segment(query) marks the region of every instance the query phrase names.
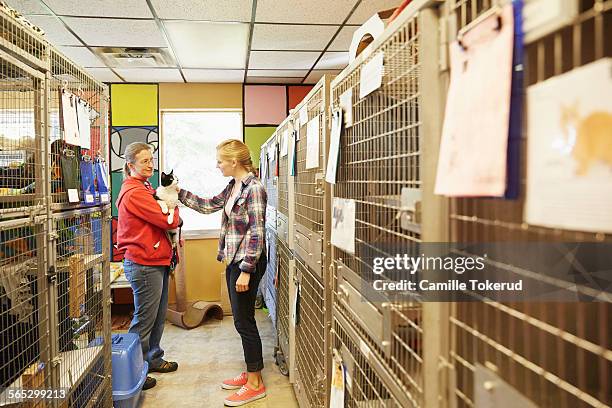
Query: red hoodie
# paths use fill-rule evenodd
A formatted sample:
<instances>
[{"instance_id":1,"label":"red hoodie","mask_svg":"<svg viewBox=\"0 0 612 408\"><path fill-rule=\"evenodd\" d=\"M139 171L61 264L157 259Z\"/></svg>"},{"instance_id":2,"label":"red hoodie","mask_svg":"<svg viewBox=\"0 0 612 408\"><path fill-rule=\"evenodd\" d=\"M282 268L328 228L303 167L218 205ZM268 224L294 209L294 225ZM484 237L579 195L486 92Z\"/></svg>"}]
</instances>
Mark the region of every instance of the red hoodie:
<instances>
[{"instance_id":1,"label":"red hoodie","mask_svg":"<svg viewBox=\"0 0 612 408\"><path fill-rule=\"evenodd\" d=\"M123 182L116 204L118 208L117 246L119 251L125 251L125 258L142 265L155 266L166 266L170 265L172 254L172 248L169 240L166 235L166 231L177 228L179 221L178 206L175 211L173 224L167 224L168 215L163 213L153 196L155 192L149 183L145 184L144 180L133 177L130 177Z\"/></svg>"}]
</instances>

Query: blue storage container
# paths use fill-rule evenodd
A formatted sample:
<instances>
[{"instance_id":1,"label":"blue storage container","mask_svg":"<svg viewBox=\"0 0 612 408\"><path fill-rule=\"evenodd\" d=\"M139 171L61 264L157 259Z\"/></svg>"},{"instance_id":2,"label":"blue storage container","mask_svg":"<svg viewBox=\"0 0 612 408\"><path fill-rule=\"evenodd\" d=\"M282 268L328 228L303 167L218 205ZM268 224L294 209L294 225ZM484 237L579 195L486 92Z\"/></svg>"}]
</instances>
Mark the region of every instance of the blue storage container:
<instances>
[{"instance_id":1,"label":"blue storage container","mask_svg":"<svg viewBox=\"0 0 612 408\"><path fill-rule=\"evenodd\" d=\"M113 399L115 408L133 408L137 407L139 402L141 391L147 376L148 368L148 363L143 361L142 352L139 338L137 334L126 333L112 335L112 379Z\"/></svg>"}]
</instances>

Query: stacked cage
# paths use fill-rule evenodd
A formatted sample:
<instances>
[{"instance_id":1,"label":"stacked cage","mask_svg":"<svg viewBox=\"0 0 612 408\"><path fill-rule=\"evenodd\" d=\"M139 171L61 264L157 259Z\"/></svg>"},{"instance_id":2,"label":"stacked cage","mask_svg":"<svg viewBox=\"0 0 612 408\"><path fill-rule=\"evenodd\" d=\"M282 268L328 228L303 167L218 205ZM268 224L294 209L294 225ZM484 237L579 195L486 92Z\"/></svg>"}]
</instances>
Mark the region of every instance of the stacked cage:
<instances>
[{"instance_id":1,"label":"stacked cage","mask_svg":"<svg viewBox=\"0 0 612 408\"><path fill-rule=\"evenodd\" d=\"M49 289L45 268L46 254L46 229L45 216L40 217L0 221L0 252L2 259L0 266L0 359L0 405L23 403L29 406L40 407L44 406L44 402L23 394L51 385L51 371L52 353L50 337L50 313L47 301Z\"/></svg>"},{"instance_id":2,"label":"stacked cage","mask_svg":"<svg viewBox=\"0 0 612 408\"><path fill-rule=\"evenodd\" d=\"M260 175L265 186L267 194L266 221L266 245L267 267L265 276L262 280L261 289L263 293L263 298L271 319L275 332L277 331L277 305L276 285L277 273L276 248L276 217L278 197L277 192L278 174L277 176L278 153L277 136L276 131L261 147ZM276 355L276 349L273 355Z\"/></svg>"},{"instance_id":3,"label":"stacked cage","mask_svg":"<svg viewBox=\"0 0 612 408\"><path fill-rule=\"evenodd\" d=\"M61 362L57 367L61 387L69 389L70 406L86 406L92 400L106 401L110 393L109 377L103 374L110 372L106 339L111 330L107 307L108 289L104 282L109 270L108 257L109 246L108 239L103 238L109 236L108 208L94 208L53 213L54 243L53 247L55 263L52 267L56 291L51 293L54 298L52 310L54 317L54 331L59 333L59 343L58 356Z\"/></svg>"},{"instance_id":4,"label":"stacked cage","mask_svg":"<svg viewBox=\"0 0 612 408\"><path fill-rule=\"evenodd\" d=\"M429 381L427 373L436 371L438 349L429 337L437 335L434 316L438 307L407 299L387 297L373 292L373 259L415 253L422 242L439 240L437 224L442 217L440 200L432 195L433 165L440 130L430 125L439 113L440 101L436 78L429 75L437 72L438 56L438 10L429 8L429 1L414 1L404 11L369 48L332 81L331 108L342 107L349 122L345 124L341 138L337 181L333 186L334 212L339 199L353 200L355 207L354 253L348 248L333 247L332 281L333 303L331 345L333 354L346 368L346 406L415 407L425 406L432 392L438 380ZM360 98L362 69L382 57L384 69L380 88ZM383 273L380 279L394 279Z\"/></svg>"},{"instance_id":5,"label":"stacked cage","mask_svg":"<svg viewBox=\"0 0 612 408\"><path fill-rule=\"evenodd\" d=\"M284 375L289 375L293 381L292 365L294 338L291 322L291 299L293 299L293 289L294 285L293 278L294 263L290 235L290 222L293 212L292 181L293 177L290 173L290 163L288 151L291 147L293 142L293 119L291 114L279 125L275 132L279 144L277 185L276 191L277 197L276 220L276 244L275 249L276 267L276 326L278 342L278 348L276 352L276 362Z\"/></svg>"},{"instance_id":6,"label":"stacked cage","mask_svg":"<svg viewBox=\"0 0 612 408\"><path fill-rule=\"evenodd\" d=\"M106 140L108 117L107 113L108 95L107 87L96 80L82 69L74 64L57 50L50 49L50 67L48 103L49 118L48 128L51 144L50 150L51 160L51 191L54 210L58 210L109 203L109 184L106 176L108 172L106 164ZM66 118L60 121L60 117L64 117L68 104L84 107L83 111L84 115L78 114L78 128L80 132L80 141L78 145L72 140L68 142L69 138L66 132Z\"/></svg>"},{"instance_id":7,"label":"stacked cage","mask_svg":"<svg viewBox=\"0 0 612 408\"><path fill-rule=\"evenodd\" d=\"M0 233L0 380L0 405L80 407L112 405L110 332L109 292L108 256L110 237L109 223L110 209L108 205L99 205L100 192L107 193L108 178L104 154L94 153L94 148L100 151L100 135L106 134L107 108L107 90L60 54L41 36L39 31L11 9L1 3L0 8ZM70 212L53 212L67 208L52 204L69 201L66 187L61 177L63 164L55 152L71 149L64 142L62 114L54 104L62 90L81 89L80 98L97 112L97 116L82 122L81 127L88 130L87 149L71 146L77 160L89 159L91 171L83 170L90 185L84 189L79 173L84 166L80 161L75 167L77 199ZM65 75L70 72L83 81L78 84ZM99 199L85 204L86 193ZM63 69L57 67L59 57L63 62Z\"/></svg>"},{"instance_id":8,"label":"stacked cage","mask_svg":"<svg viewBox=\"0 0 612 408\"><path fill-rule=\"evenodd\" d=\"M440 395L454 407L477 407L484 396L492 392L484 387L493 380L502 398L525 401L526 406L557 407L604 407L612 405L611 375L612 371L612 345L609 340L611 309L609 301L595 302L527 302L517 303L487 302L455 303L451 308L448 326L451 336L449 356L440 363L447 367L448 395ZM539 39L526 39L524 71L525 86L535 85L593 62L612 56L609 33L612 2L579 0L577 4L578 15L570 23ZM612 241L610 234L577 232L535 226L524 223L525 190L517 200L455 198L450 201L450 238L456 242L587 242L604 243ZM493 12L494 3L472 0L455 0L448 3L448 23L451 36L470 29L474 21ZM521 188L527 184L526 155L528 140L547 136L529 133L524 130L519 139L521 156ZM507 260L491 258L488 265L510 272L514 277L518 269ZM537 278L544 275L536 269L521 272ZM521 255L514 250L509 259L520 259ZM578 294L589 289L578 284L576 288ZM564 8L574 2L566 2L558 6Z\"/></svg>"},{"instance_id":9,"label":"stacked cage","mask_svg":"<svg viewBox=\"0 0 612 408\"><path fill-rule=\"evenodd\" d=\"M331 324L331 306L330 281L327 274L330 256L328 248L324 243L329 241L330 199L329 184L324 182L324 173L328 155L329 143L329 111L330 77L324 76L297 107L299 125L297 129L295 145L295 176L294 181L295 191L294 244L297 306L299 313L295 322L295 362L296 374L294 387L301 407L325 407L328 394L328 375L330 366L329 335Z\"/></svg>"}]
</instances>

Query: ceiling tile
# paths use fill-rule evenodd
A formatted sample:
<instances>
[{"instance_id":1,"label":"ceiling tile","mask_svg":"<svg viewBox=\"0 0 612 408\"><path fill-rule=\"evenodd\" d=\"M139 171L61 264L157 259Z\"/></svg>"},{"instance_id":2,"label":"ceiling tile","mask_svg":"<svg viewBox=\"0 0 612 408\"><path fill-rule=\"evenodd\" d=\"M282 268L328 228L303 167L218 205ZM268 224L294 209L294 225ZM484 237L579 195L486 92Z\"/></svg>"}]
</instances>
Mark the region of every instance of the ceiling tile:
<instances>
[{"instance_id":1,"label":"ceiling tile","mask_svg":"<svg viewBox=\"0 0 612 408\"><path fill-rule=\"evenodd\" d=\"M326 47L333 36L340 26L285 25L265 24L256 24L254 27L251 49L254 50L322 50Z\"/></svg>"},{"instance_id":2,"label":"ceiling tile","mask_svg":"<svg viewBox=\"0 0 612 408\"><path fill-rule=\"evenodd\" d=\"M307 77L304 82L304 83L309 84L313 84L318 82L324 75L328 74L332 75L336 75L342 71L340 70L313 70Z\"/></svg>"},{"instance_id":3,"label":"ceiling tile","mask_svg":"<svg viewBox=\"0 0 612 408\"><path fill-rule=\"evenodd\" d=\"M308 70L257 70L249 69L248 76L253 77L304 77L308 72Z\"/></svg>"},{"instance_id":4,"label":"ceiling tile","mask_svg":"<svg viewBox=\"0 0 612 408\"><path fill-rule=\"evenodd\" d=\"M193 20L250 22L252 11L252 0L225 0L221 1L217 0L151 0L159 19L176 19Z\"/></svg>"},{"instance_id":5,"label":"ceiling tile","mask_svg":"<svg viewBox=\"0 0 612 408\"><path fill-rule=\"evenodd\" d=\"M126 82L184 82L178 69L142 68L144 69L116 69L116 72L124 78Z\"/></svg>"},{"instance_id":6,"label":"ceiling tile","mask_svg":"<svg viewBox=\"0 0 612 408\"><path fill-rule=\"evenodd\" d=\"M373 15L377 12L394 8L398 7L402 2L401 0L363 0L349 19L348 24L362 24L366 21Z\"/></svg>"},{"instance_id":7,"label":"ceiling tile","mask_svg":"<svg viewBox=\"0 0 612 408\"><path fill-rule=\"evenodd\" d=\"M242 83L244 79L244 70L218 70L196 69L185 69L183 72L187 81L190 82L198 82L221 83Z\"/></svg>"},{"instance_id":8,"label":"ceiling tile","mask_svg":"<svg viewBox=\"0 0 612 408\"><path fill-rule=\"evenodd\" d=\"M63 53L70 59L79 65L85 67L99 67L103 68L107 66L94 54L85 47L70 47L60 46L59 49Z\"/></svg>"},{"instance_id":9,"label":"ceiling tile","mask_svg":"<svg viewBox=\"0 0 612 408\"><path fill-rule=\"evenodd\" d=\"M254 77L248 76L246 83L250 83L253 84L257 83L262 84L297 84L301 83L303 78L299 78L277 77Z\"/></svg>"},{"instance_id":10,"label":"ceiling tile","mask_svg":"<svg viewBox=\"0 0 612 408\"><path fill-rule=\"evenodd\" d=\"M324 0L283 0L281 6L278 0L258 0L256 14L256 22L283 23L304 23L327 24L341 24L346 18L349 12L358 0L336 0L332 1Z\"/></svg>"},{"instance_id":11,"label":"ceiling tile","mask_svg":"<svg viewBox=\"0 0 612 408\"><path fill-rule=\"evenodd\" d=\"M356 26L344 26L338 35L334 40L328 49L328 51L347 51L349 50L352 39L354 32L359 28Z\"/></svg>"},{"instance_id":12,"label":"ceiling tile","mask_svg":"<svg viewBox=\"0 0 612 408\"><path fill-rule=\"evenodd\" d=\"M31 22L45 31L45 38L55 45L63 45L82 46L83 44L73 35L66 29L59 19L53 16L28 16L27 19Z\"/></svg>"},{"instance_id":13,"label":"ceiling tile","mask_svg":"<svg viewBox=\"0 0 612 408\"><path fill-rule=\"evenodd\" d=\"M165 21L164 23L174 47L174 49L181 64L185 68L244 69L246 60L249 25L241 23L196 22L178 21ZM211 41L203 41L207 38Z\"/></svg>"},{"instance_id":14,"label":"ceiling tile","mask_svg":"<svg viewBox=\"0 0 612 408\"><path fill-rule=\"evenodd\" d=\"M46 14L46 15L50 14L40 3L38 0L4 0L8 5L19 12L24 15L33 14Z\"/></svg>"},{"instance_id":15,"label":"ceiling tile","mask_svg":"<svg viewBox=\"0 0 612 408\"><path fill-rule=\"evenodd\" d=\"M280 51L252 51L250 55L249 68L254 69L310 69L320 54L319 52L302 52Z\"/></svg>"},{"instance_id":16,"label":"ceiling tile","mask_svg":"<svg viewBox=\"0 0 612 408\"><path fill-rule=\"evenodd\" d=\"M120 78L115 75L110 69L106 68L85 68L91 74L98 80L104 82L122 82Z\"/></svg>"},{"instance_id":17,"label":"ceiling tile","mask_svg":"<svg viewBox=\"0 0 612 408\"><path fill-rule=\"evenodd\" d=\"M154 20L101 19L89 18L65 17L64 21L73 29L75 33L89 45L94 46L139 47L166 47L167 45Z\"/></svg>"},{"instance_id":18,"label":"ceiling tile","mask_svg":"<svg viewBox=\"0 0 612 408\"><path fill-rule=\"evenodd\" d=\"M343 69L348 65L349 61L349 52L326 52L321 59L320 59L314 69L322 70L326 70Z\"/></svg>"},{"instance_id":19,"label":"ceiling tile","mask_svg":"<svg viewBox=\"0 0 612 408\"><path fill-rule=\"evenodd\" d=\"M119 17L142 18L154 18L148 7L146 1L104 0L105 1L95 0L84 1L82 0L44 0L47 5L58 15L77 16L104 17Z\"/></svg>"}]
</instances>

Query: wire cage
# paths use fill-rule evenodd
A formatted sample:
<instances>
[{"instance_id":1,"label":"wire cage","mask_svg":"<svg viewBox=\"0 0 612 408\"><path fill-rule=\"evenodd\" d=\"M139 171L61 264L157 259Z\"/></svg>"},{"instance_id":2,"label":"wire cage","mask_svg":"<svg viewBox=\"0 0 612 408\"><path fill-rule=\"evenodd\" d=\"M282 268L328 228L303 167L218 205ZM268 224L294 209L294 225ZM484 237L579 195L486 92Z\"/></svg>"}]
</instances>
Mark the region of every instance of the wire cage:
<instances>
[{"instance_id":1,"label":"wire cage","mask_svg":"<svg viewBox=\"0 0 612 408\"><path fill-rule=\"evenodd\" d=\"M262 180L265 186L268 198L266 209L266 248L267 262L266 273L260 285L260 289L263 293L263 298L270 315L272 323L276 333L276 283L277 275L276 252L276 224L278 199L277 188L278 177L277 172L278 154L277 137L276 132L261 146L261 158L266 161L261 165L261 169L265 165L265 173L260 174L260 176L266 175Z\"/></svg>"},{"instance_id":2,"label":"wire cage","mask_svg":"<svg viewBox=\"0 0 612 408\"><path fill-rule=\"evenodd\" d=\"M110 371L110 319L110 312L108 302L108 274L103 272L108 270L108 244L103 237L109 237L108 208L101 210L97 208L72 211L55 214L53 220L56 238L54 248L55 257L56 307L56 328L58 335L58 351L62 361L58 368L61 386L69 389L70 406L86 406L93 394L103 397L103 389L109 385L104 374Z\"/></svg>"},{"instance_id":3,"label":"wire cage","mask_svg":"<svg viewBox=\"0 0 612 408\"><path fill-rule=\"evenodd\" d=\"M46 272L44 267L46 242L46 221L41 217L35 220L25 219L0 222L0 382L0 405L9 405L23 403L33 407L44 407L44 401L22 394L21 390L26 391L50 387L51 352L49 340L49 313L47 301L48 289Z\"/></svg>"},{"instance_id":4,"label":"wire cage","mask_svg":"<svg viewBox=\"0 0 612 408\"><path fill-rule=\"evenodd\" d=\"M290 304L290 290L291 268L290 264L292 260L291 252L285 243L279 239L276 246L277 271L278 275L277 280L276 315L276 326L277 330L279 351L281 355L277 360L281 368L281 372L289 374L287 367L290 356L290 315L291 311Z\"/></svg>"},{"instance_id":5,"label":"wire cage","mask_svg":"<svg viewBox=\"0 0 612 408\"><path fill-rule=\"evenodd\" d=\"M299 316L296 323L295 338L296 355L295 359L297 372L295 386L298 399L303 407L325 407L328 390L327 386L329 357L329 329L327 308L326 289L318 276L297 256L295 260L298 289L297 293L299 306Z\"/></svg>"},{"instance_id":6,"label":"wire cage","mask_svg":"<svg viewBox=\"0 0 612 408\"><path fill-rule=\"evenodd\" d=\"M359 407L402 408L416 405L409 395L403 393L394 386L394 382L390 380L388 372L384 369L382 364L376 357L372 356L369 348L363 341L352 325L345 319L339 311L335 308L334 313L332 332L332 346L338 353L346 370L346 381L345 404L346 408L354 408Z\"/></svg>"},{"instance_id":7,"label":"wire cage","mask_svg":"<svg viewBox=\"0 0 612 408\"><path fill-rule=\"evenodd\" d=\"M51 193L55 210L70 208L76 205L91 205L109 203L108 185L108 169L106 165L108 161L106 144L108 129L108 88L74 64L57 50L52 49L50 54L51 68L48 90L48 111L49 117L48 132L51 145Z\"/></svg>"},{"instance_id":8,"label":"wire cage","mask_svg":"<svg viewBox=\"0 0 612 408\"><path fill-rule=\"evenodd\" d=\"M282 241L291 248L292 246L290 236L290 224L294 211L293 184L290 180L294 177L290 175L289 162L290 154L288 152L291 148L293 137L293 116L290 114L276 129L277 140L280 144L278 164L277 199L277 234ZM283 145L287 147L287 149L283 149Z\"/></svg>"},{"instance_id":9,"label":"wire cage","mask_svg":"<svg viewBox=\"0 0 612 408\"><path fill-rule=\"evenodd\" d=\"M16 11L8 6L2 1L0 4L0 46L13 54L24 60L31 66L45 70L49 68L48 51L50 47L47 41L43 39L41 35L42 31L30 23Z\"/></svg>"},{"instance_id":10,"label":"wire cage","mask_svg":"<svg viewBox=\"0 0 612 408\"><path fill-rule=\"evenodd\" d=\"M449 358L440 362L447 367L448 394L449 406L464 407L478 406L479 391L483 386L482 376L492 374L531 402L536 407L603 407L612 405L610 381L612 370L612 345L609 338L611 309L610 302L592 303L581 302L569 303L537 302L519 303L477 302L453 304L449 319L451 338ZM530 86L605 57L612 56L610 36L611 1L576 0L578 14L570 23L543 37L529 41L525 48L525 85ZM450 236L456 242L612 242L610 234L562 230L529 225L524 222L525 190L517 200L457 198L450 201ZM495 6L491 1L455 0L448 3L450 31L464 28ZM526 163L527 139L540 136L523 131L520 139L521 169L521 187L526 185ZM498 259L487 259L502 269L511 271L513 265ZM533 276L540 272L532 269Z\"/></svg>"},{"instance_id":11,"label":"wire cage","mask_svg":"<svg viewBox=\"0 0 612 408\"><path fill-rule=\"evenodd\" d=\"M323 77L314 87L301 103L296 107L296 111L306 109L308 121L300 124L296 146L295 207L295 222L306 230L322 235L324 219L324 168L326 164L328 140L327 123L327 110L329 102L329 77ZM313 124L312 129L316 129L318 147L312 148L313 154L309 155L314 157L307 164L308 148L308 130L309 124Z\"/></svg>"},{"instance_id":12,"label":"wire cage","mask_svg":"<svg viewBox=\"0 0 612 408\"><path fill-rule=\"evenodd\" d=\"M374 257L393 258L397 254L411 254L423 239L423 230L429 227L422 222L421 202L425 200L423 141L425 130L423 108L426 104L435 105L439 102L423 89L424 64L438 66L433 52L424 57L425 41L438 36L437 19L419 11L429 2L418 1L411 4L385 33L371 45L371 52L361 56L332 82L332 106L341 106L349 99L350 105L343 115L352 117L352 123L345 125L341 139L340 162L332 197L355 200L355 254L333 246L332 291L335 310L352 330L380 366L379 373L363 369L370 383L382 381L392 395L378 395L376 390L349 389L350 399L365 404L385 406L424 406L424 315L421 303L370 298L364 290L372 279ZM363 68L382 53L384 68L381 87L360 99L360 82ZM374 377L384 373L380 380Z\"/></svg>"},{"instance_id":13,"label":"wire cage","mask_svg":"<svg viewBox=\"0 0 612 408\"><path fill-rule=\"evenodd\" d=\"M328 247L323 243L329 241L330 196L329 185L323 181L329 146L329 129L328 122L331 76L324 76L296 108L295 112L305 112L307 119L299 113L295 117L301 116L295 147L296 170L294 179L295 193L294 241L296 272L299 288L297 293L300 310L300 317L295 329L296 357L296 378L295 387L302 406L320 407L326 406L330 363L329 344L329 329L331 325L331 306L330 283L326 273L330 257Z\"/></svg>"},{"instance_id":14,"label":"wire cage","mask_svg":"<svg viewBox=\"0 0 612 408\"><path fill-rule=\"evenodd\" d=\"M44 198L43 167L44 153L43 133L44 113L44 92L45 76L9 54L0 49L0 217L20 216L29 215L32 211L42 209Z\"/></svg>"}]
</instances>

